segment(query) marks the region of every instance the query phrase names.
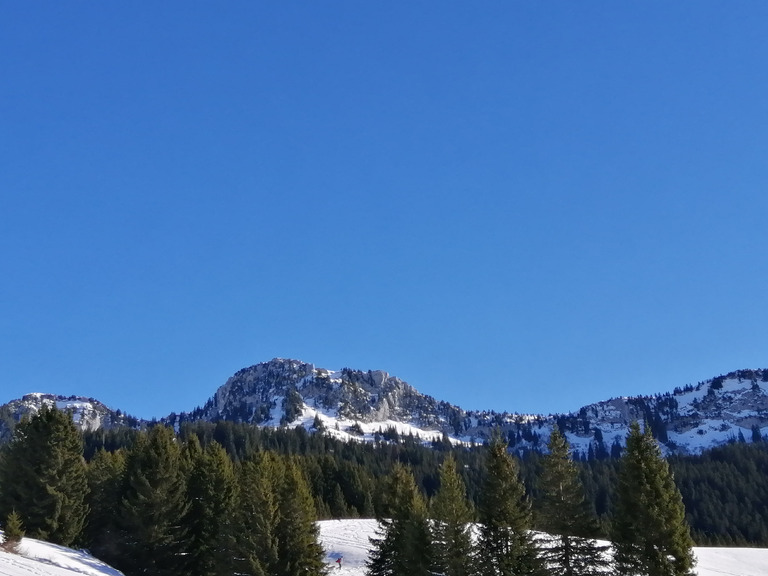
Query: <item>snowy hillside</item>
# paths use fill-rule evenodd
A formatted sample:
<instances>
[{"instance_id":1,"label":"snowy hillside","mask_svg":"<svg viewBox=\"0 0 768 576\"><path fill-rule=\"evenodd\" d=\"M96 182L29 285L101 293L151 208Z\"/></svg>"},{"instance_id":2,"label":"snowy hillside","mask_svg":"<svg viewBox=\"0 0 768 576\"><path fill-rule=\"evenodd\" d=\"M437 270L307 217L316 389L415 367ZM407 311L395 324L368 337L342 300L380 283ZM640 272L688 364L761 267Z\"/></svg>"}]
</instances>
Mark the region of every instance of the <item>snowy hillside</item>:
<instances>
[{"instance_id":1,"label":"snowy hillside","mask_svg":"<svg viewBox=\"0 0 768 576\"><path fill-rule=\"evenodd\" d=\"M123 574L82 551L78 551L24 537L20 545L18 554L11 554L0 549L0 576L119 576Z\"/></svg>"},{"instance_id":2,"label":"snowy hillside","mask_svg":"<svg viewBox=\"0 0 768 576\"><path fill-rule=\"evenodd\" d=\"M370 537L374 537L377 524L374 520L331 520L319 522L321 541L326 551L326 561L332 568L330 575L347 576L365 576L365 563L368 553ZM742 548L696 548L695 551L698 562L696 570L699 576L765 576L768 572L768 549ZM339 557L343 557L340 569L337 561Z\"/></svg>"}]
</instances>

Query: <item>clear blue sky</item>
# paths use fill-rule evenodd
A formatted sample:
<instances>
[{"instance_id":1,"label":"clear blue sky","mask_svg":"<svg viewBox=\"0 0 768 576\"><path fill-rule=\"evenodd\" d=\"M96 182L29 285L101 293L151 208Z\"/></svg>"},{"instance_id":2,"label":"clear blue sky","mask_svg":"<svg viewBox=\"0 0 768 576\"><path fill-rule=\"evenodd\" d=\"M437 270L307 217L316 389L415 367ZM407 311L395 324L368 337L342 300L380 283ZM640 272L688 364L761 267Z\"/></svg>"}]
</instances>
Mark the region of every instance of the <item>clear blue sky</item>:
<instances>
[{"instance_id":1,"label":"clear blue sky","mask_svg":"<svg viewBox=\"0 0 768 576\"><path fill-rule=\"evenodd\" d=\"M3 2L0 6L0 404L32 391L91 396L140 417L161 416L200 405L237 369L276 357L294 357L325 368L386 369L428 394L466 407L527 412L564 412L612 396L660 392L740 368L768 367L768 2L504 2Z\"/></svg>"}]
</instances>

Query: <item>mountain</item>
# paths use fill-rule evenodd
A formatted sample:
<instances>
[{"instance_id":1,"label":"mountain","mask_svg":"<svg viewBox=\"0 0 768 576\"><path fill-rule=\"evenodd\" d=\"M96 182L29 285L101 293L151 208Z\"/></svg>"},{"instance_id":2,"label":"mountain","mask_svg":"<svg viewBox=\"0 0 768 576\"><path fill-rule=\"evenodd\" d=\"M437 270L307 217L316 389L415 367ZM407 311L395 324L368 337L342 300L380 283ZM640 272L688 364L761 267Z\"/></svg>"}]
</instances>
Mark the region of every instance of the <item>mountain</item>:
<instances>
[{"instance_id":1,"label":"mountain","mask_svg":"<svg viewBox=\"0 0 768 576\"><path fill-rule=\"evenodd\" d=\"M136 427L141 424L138 419L125 415L119 410L112 410L102 403L95 399L75 396L66 397L57 395L38 393L32 393L10 402L0 407L0 441L4 441L10 438L14 425L25 416L34 414L41 409L43 405L54 406L62 410L70 411L76 424L83 430L95 430L101 428L112 428L120 426L129 426Z\"/></svg>"},{"instance_id":2,"label":"mountain","mask_svg":"<svg viewBox=\"0 0 768 576\"><path fill-rule=\"evenodd\" d=\"M427 442L447 438L453 442L481 442L489 437L492 428L500 428L518 452L543 449L554 424L564 430L575 451L584 458L617 455L623 444L630 423L636 419L647 422L668 453L698 453L705 449L733 441L760 439L768 430L768 370L742 370L659 395L616 398L588 405L571 414L537 415L490 411L469 411L419 392L407 383L382 371L363 371L346 368L333 372L295 359L276 359L237 371L203 406L189 413L168 416L167 422L176 425L192 420L229 420L268 426L303 426L309 429L318 428L339 438L387 439L397 435L412 434Z\"/></svg>"},{"instance_id":3,"label":"mountain","mask_svg":"<svg viewBox=\"0 0 768 576\"><path fill-rule=\"evenodd\" d=\"M445 441L470 444L487 440L493 428L500 428L518 452L543 449L553 426L558 425L566 434L578 458L601 458L620 453L630 423L636 419L647 422L667 453L698 453L705 449L729 442L761 440L768 431L768 370L741 370L659 395L614 398L586 406L570 414L536 415L490 411L470 411L421 393L406 382L383 371L361 371L348 368L333 372L298 360L278 358L240 370L228 379L204 405L190 412L174 413L163 419L165 423L178 427L185 422L200 420L212 421L227 420L265 426L300 426L344 439L369 440L391 440L403 435L412 435L426 442ZM73 410L80 427L111 427L122 424L137 426L147 424L111 410L95 400L34 394L0 407L0 435L3 420L18 420L21 414L37 409L41 402L54 402L61 407Z\"/></svg>"}]
</instances>

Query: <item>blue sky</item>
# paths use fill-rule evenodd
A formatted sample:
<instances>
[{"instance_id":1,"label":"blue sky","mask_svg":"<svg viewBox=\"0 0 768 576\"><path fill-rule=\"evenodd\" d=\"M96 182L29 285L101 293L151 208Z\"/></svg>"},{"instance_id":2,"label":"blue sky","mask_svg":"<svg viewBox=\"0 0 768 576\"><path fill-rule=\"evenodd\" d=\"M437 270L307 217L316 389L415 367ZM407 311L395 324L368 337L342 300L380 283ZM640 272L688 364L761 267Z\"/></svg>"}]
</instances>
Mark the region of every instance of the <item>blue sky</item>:
<instances>
[{"instance_id":1,"label":"blue sky","mask_svg":"<svg viewBox=\"0 0 768 576\"><path fill-rule=\"evenodd\" d=\"M465 407L527 412L564 412L613 396L656 393L740 368L768 367L768 224L768 4L756 2L278 2L168 3L4 2L0 16L0 403L34 391L91 396L140 417L155 417L201 405L235 370L279 356L297 358L327 368L383 369L410 382L421 391Z\"/></svg>"}]
</instances>

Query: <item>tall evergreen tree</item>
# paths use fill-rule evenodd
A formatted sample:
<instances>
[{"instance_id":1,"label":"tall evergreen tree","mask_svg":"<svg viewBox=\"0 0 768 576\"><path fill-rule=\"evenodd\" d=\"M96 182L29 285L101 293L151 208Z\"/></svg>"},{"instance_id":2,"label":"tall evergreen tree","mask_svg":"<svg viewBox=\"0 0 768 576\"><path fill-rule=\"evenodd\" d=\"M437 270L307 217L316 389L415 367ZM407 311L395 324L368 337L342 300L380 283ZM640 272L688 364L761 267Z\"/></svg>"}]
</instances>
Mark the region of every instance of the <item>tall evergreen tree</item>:
<instances>
[{"instance_id":1,"label":"tall evergreen tree","mask_svg":"<svg viewBox=\"0 0 768 576\"><path fill-rule=\"evenodd\" d=\"M648 426L641 432L639 424L635 421L630 427L625 452L621 460L611 536L615 550L616 572L622 576L686 576L693 573L694 559L692 551L693 544L685 517L683 501L666 461Z\"/></svg>"},{"instance_id":2,"label":"tall evergreen tree","mask_svg":"<svg viewBox=\"0 0 768 576\"><path fill-rule=\"evenodd\" d=\"M316 524L316 515L315 506L307 483L298 465L291 459L286 459L278 494L278 520L275 531L277 539L277 563L271 576L316 576L325 574L324 552L318 540L319 530Z\"/></svg>"},{"instance_id":3,"label":"tall evergreen tree","mask_svg":"<svg viewBox=\"0 0 768 576\"><path fill-rule=\"evenodd\" d=\"M275 533L277 526L278 510L277 489L282 476L280 463L274 454L262 453L241 465L238 474L238 499L236 517L236 551L234 555L237 573L252 576L264 576L275 573L277 569L277 537Z\"/></svg>"},{"instance_id":4,"label":"tall evergreen tree","mask_svg":"<svg viewBox=\"0 0 768 576\"><path fill-rule=\"evenodd\" d=\"M467 498L465 485L457 471L455 458L450 454L440 467L440 487L431 504L432 534L434 562L433 567L435 572L449 576L469 576L471 572L472 551L471 522L473 518L473 512Z\"/></svg>"},{"instance_id":5,"label":"tall evergreen tree","mask_svg":"<svg viewBox=\"0 0 768 576\"><path fill-rule=\"evenodd\" d=\"M236 481L232 462L220 444L214 441L206 446L204 450L197 453L188 476L187 488L188 512L184 522L187 533L187 558L189 562L187 574L191 576L212 576L232 572L235 535L233 521L233 516L236 494ZM189 442L198 444L197 436L193 436Z\"/></svg>"},{"instance_id":6,"label":"tall evergreen tree","mask_svg":"<svg viewBox=\"0 0 768 576\"><path fill-rule=\"evenodd\" d=\"M412 473L400 464L396 464L388 480L386 499L388 518L379 518L378 538L371 538L372 547L367 564L369 576L429 576L431 572L431 537L428 524L426 503L417 488Z\"/></svg>"},{"instance_id":7,"label":"tall evergreen tree","mask_svg":"<svg viewBox=\"0 0 768 576\"><path fill-rule=\"evenodd\" d=\"M181 472L181 453L172 430L163 426L155 426L147 433L141 435L127 457L123 496L117 511L121 530L121 560L118 567L129 574L150 574L154 576L173 576L187 573L184 561L186 533L182 521L186 516L185 480Z\"/></svg>"},{"instance_id":8,"label":"tall evergreen tree","mask_svg":"<svg viewBox=\"0 0 768 576\"><path fill-rule=\"evenodd\" d=\"M119 527L115 514L121 500L123 487L123 477L125 470L125 454L120 451L113 453L100 449L95 455L89 464L87 470L89 493L87 501L90 511L84 537L85 543L94 555L109 563L119 561Z\"/></svg>"},{"instance_id":9,"label":"tall evergreen tree","mask_svg":"<svg viewBox=\"0 0 768 576\"><path fill-rule=\"evenodd\" d=\"M74 425L71 414L63 412L53 407L43 406L39 412L16 427L12 441L4 447L0 463L0 518L5 518L14 510L20 515L29 536L64 545L71 545L77 541L83 529L88 511L85 500L88 490L82 440L82 436Z\"/></svg>"},{"instance_id":10,"label":"tall evergreen tree","mask_svg":"<svg viewBox=\"0 0 768 576\"><path fill-rule=\"evenodd\" d=\"M525 576L542 574L542 564L537 546L531 533L532 521L530 505L525 493L525 488L519 477L519 471L516 461L507 453L507 445L497 433L491 440L487 455L486 472L481 494L478 517L480 525L475 558L475 573L479 576Z\"/></svg>"},{"instance_id":11,"label":"tall evergreen tree","mask_svg":"<svg viewBox=\"0 0 768 576\"><path fill-rule=\"evenodd\" d=\"M593 538L597 537L599 528L595 518L586 499L583 486L579 478L578 471L570 457L568 442L556 426L552 431L548 445L549 453L542 459L542 470L540 481L541 503L538 516L540 528L550 534L553 538L552 542L542 550L542 555L551 573L566 576L593 576L603 573L607 563L604 556L607 547L598 546Z\"/></svg>"}]
</instances>

